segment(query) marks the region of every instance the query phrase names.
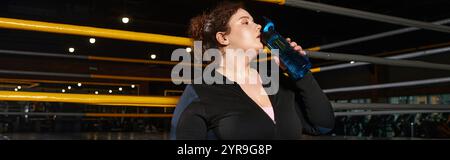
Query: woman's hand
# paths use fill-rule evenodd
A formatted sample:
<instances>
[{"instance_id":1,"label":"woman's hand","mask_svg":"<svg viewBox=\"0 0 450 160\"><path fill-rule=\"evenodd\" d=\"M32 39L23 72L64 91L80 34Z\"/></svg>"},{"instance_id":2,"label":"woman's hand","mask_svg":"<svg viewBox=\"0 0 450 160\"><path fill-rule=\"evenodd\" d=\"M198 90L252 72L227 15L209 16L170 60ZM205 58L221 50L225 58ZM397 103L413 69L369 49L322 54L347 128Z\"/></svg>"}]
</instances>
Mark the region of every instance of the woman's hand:
<instances>
[{"instance_id":1,"label":"woman's hand","mask_svg":"<svg viewBox=\"0 0 450 160\"><path fill-rule=\"evenodd\" d=\"M297 42L291 41L291 39L290 38L286 38L287 42L289 42L292 48L297 52L303 56L307 55L306 54L306 53L302 48L301 46L296 43ZM278 56L273 56L273 57L275 61L280 67L281 68L284 70L286 70L286 68L284 64L280 61Z\"/></svg>"}]
</instances>

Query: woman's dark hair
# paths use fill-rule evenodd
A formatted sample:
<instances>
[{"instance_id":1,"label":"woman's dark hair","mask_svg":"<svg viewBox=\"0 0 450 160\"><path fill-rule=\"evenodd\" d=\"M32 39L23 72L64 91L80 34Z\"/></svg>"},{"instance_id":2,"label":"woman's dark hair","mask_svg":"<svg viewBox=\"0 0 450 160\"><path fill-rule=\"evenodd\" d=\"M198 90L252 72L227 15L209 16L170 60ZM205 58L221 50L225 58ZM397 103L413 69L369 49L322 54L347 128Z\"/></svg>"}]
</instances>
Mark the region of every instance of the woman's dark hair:
<instances>
[{"instance_id":1,"label":"woman's dark hair","mask_svg":"<svg viewBox=\"0 0 450 160\"><path fill-rule=\"evenodd\" d=\"M196 41L202 41L202 47L203 51L208 50L206 49L221 47L220 43L216 40L216 32L225 32L227 35L230 31L230 27L228 23L231 17L241 8L243 9L244 7L242 3L225 1L216 6L215 8L191 19L189 28L188 33L191 38Z\"/></svg>"}]
</instances>

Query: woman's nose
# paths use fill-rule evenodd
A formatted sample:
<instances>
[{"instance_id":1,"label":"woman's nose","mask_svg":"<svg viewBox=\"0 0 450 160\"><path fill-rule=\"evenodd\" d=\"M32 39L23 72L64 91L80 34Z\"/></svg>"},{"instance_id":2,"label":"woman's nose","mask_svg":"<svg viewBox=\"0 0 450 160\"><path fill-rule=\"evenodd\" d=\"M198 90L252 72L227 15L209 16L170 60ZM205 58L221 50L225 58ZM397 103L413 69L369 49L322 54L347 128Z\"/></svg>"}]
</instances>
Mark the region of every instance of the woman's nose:
<instances>
[{"instance_id":1,"label":"woman's nose","mask_svg":"<svg viewBox=\"0 0 450 160\"><path fill-rule=\"evenodd\" d=\"M261 30L262 26L258 24L257 25L257 31L259 32Z\"/></svg>"}]
</instances>

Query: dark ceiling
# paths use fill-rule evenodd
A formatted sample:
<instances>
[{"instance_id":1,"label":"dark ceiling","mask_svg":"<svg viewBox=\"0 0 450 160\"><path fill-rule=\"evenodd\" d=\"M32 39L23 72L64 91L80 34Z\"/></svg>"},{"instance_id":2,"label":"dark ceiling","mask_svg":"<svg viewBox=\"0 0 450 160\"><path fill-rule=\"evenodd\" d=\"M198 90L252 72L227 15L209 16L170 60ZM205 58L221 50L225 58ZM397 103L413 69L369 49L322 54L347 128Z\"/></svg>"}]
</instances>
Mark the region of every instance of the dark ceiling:
<instances>
[{"instance_id":1,"label":"dark ceiling","mask_svg":"<svg viewBox=\"0 0 450 160\"><path fill-rule=\"evenodd\" d=\"M206 0L172 1L124 0L112 0L106 1L88 0L40 1L26 0L3 0L1 5L0 16L5 17L80 25L155 33L182 36L186 36L185 32L190 18L215 5L216 1ZM246 7L250 10L254 17L269 16L275 21L281 33L298 41L305 48L315 46L395 29L404 28L402 26L324 13L289 7L251 1L246 1ZM153 51L161 55L169 55L168 51L177 46L160 45L119 40L100 39L94 47L87 43L86 37L10 30L2 29L0 42L7 47L41 51L66 52L68 46L76 46L78 54L82 54L124 57L143 58ZM422 1L400 0L393 1L383 0L369 1L351 0L339 1L323 0L318 2L378 13L407 18L424 21L435 21L450 17L450 1L444 0ZM430 44L446 42L450 40L450 35L443 33L423 30L406 34L334 49L331 51L364 54L369 54ZM131 22L127 24L121 24L120 17L125 15L131 18Z\"/></svg>"}]
</instances>

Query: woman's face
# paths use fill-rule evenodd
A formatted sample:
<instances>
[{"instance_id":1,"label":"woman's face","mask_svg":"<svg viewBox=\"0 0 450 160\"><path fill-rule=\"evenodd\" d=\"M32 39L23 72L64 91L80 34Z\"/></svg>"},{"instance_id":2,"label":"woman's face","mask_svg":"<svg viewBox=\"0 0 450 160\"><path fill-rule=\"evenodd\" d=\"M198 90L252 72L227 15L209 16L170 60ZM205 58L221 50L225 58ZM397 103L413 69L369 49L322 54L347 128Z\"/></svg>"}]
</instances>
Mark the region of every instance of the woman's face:
<instances>
[{"instance_id":1,"label":"woman's face","mask_svg":"<svg viewBox=\"0 0 450 160\"><path fill-rule=\"evenodd\" d=\"M245 10L243 9L238 9L238 11L230 18L229 25L231 29L229 34L225 36L229 39L229 43L228 48L235 49L244 49L242 50L246 51L249 49L255 49L255 51L259 51L258 50L263 48L263 44L261 43L260 36L261 25L255 23L252 16Z\"/></svg>"}]
</instances>

